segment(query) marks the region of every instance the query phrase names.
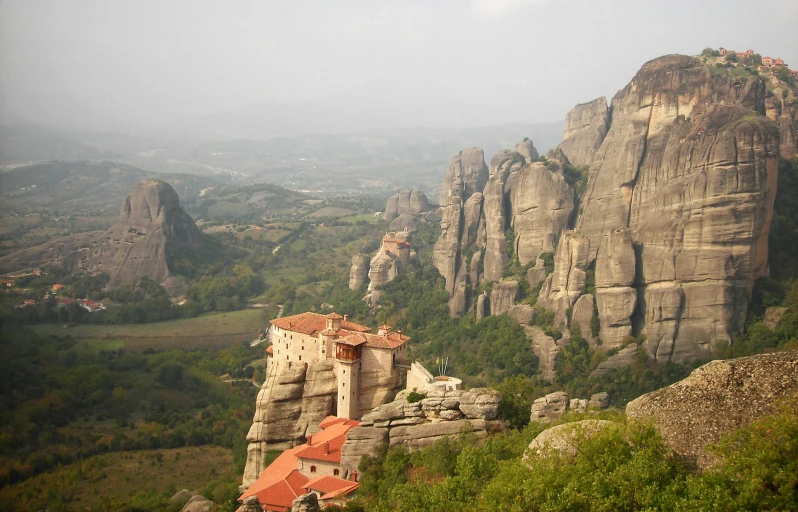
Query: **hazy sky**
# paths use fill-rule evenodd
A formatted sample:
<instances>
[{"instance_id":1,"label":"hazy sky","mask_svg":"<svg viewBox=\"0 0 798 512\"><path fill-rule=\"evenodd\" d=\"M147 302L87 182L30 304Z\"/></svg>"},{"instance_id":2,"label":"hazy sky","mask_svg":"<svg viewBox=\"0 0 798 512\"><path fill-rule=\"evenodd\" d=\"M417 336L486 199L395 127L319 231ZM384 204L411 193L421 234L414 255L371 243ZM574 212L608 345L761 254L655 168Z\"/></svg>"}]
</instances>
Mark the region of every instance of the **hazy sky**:
<instances>
[{"instance_id":1,"label":"hazy sky","mask_svg":"<svg viewBox=\"0 0 798 512\"><path fill-rule=\"evenodd\" d=\"M706 46L754 50L764 55L780 56L798 68L798 0L667 0L437 0L367 1L345 0L290 1L0 0L0 114L68 126L178 125L219 112L261 112L277 104L283 109L332 108L343 105L363 111L348 123L356 128L407 126L457 127L561 120L572 105L604 95L609 97L626 84L645 61L667 53L697 54Z\"/></svg>"}]
</instances>

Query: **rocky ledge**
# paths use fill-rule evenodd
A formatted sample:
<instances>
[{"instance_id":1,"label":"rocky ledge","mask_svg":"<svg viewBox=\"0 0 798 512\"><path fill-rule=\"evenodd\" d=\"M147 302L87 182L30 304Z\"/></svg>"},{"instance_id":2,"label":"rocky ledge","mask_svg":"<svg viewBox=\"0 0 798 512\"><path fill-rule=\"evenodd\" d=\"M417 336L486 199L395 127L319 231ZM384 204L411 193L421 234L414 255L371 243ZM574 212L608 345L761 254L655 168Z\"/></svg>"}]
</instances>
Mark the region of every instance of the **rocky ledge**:
<instances>
[{"instance_id":1,"label":"rocky ledge","mask_svg":"<svg viewBox=\"0 0 798 512\"><path fill-rule=\"evenodd\" d=\"M408 392L400 393L395 401L378 407L362 417L361 424L348 432L346 441L342 448L342 466L349 470L356 470L362 455L373 453L379 444L402 445L409 449L420 449L446 437L466 432L472 432L481 438L487 436L489 431L502 429L503 423L497 420L501 398L497 391L487 388L476 388L468 391L430 391L423 400L411 403L407 400Z\"/></svg>"}]
</instances>

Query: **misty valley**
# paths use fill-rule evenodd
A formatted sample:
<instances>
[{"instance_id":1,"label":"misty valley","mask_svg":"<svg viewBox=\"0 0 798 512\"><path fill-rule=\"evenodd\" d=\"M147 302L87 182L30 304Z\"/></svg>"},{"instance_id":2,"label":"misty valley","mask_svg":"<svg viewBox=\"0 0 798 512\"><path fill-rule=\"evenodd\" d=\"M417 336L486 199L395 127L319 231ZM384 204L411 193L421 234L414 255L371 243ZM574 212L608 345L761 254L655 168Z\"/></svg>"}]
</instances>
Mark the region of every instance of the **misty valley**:
<instances>
[{"instance_id":1,"label":"misty valley","mask_svg":"<svg viewBox=\"0 0 798 512\"><path fill-rule=\"evenodd\" d=\"M591 4L572 9L557 2L474 2L447 11L432 5L306 6L184 4L87 6L1 4L0 86L0 511L311 512L315 511L794 510L798 508L798 74L781 58L763 53L711 47L684 55L707 36L690 35L685 44L655 33L640 44L654 59L604 33L599 41L589 33L600 12ZM574 41L560 41L523 31L535 14L572 18ZM515 46L527 36L546 51L532 64L522 64ZM798 59L782 31L773 30L767 50ZM798 11L775 1L770 9L781 25ZM684 21L662 13L662 26L673 32ZM111 73L123 102L104 91ZM227 44L213 28L233 31ZM401 62L402 77L384 69Z\"/></svg>"}]
</instances>

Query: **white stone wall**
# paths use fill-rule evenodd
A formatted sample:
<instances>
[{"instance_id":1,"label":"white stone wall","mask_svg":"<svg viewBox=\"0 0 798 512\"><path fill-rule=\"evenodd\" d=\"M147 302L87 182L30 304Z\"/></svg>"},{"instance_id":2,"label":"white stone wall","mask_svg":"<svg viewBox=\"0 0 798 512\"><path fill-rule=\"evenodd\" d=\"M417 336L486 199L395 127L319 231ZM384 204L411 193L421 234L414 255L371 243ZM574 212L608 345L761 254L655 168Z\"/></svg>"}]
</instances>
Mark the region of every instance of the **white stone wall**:
<instances>
[{"instance_id":1,"label":"white stone wall","mask_svg":"<svg viewBox=\"0 0 798 512\"><path fill-rule=\"evenodd\" d=\"M343 478L344 471L339 464L331 462L300 458L298 461L298 468L299 472L311 479L318 476L328 475ZM315 466L316 470L315 472L311 472L311 466ZM339 471L338 475L334 474L335 470Z\"/></svg>"},{"instance_id":2,"label":"white stone wall","mask_svg":"<svg viewBox=\"0 0 798 512\"><path fill-rule=\"evenodd\" d=\"M311 364L319 360L320 347L319 349L320 340L311 336L274 327L274 332L272 337L273 349L273 358L275 370L278 374L288 367L288 363L304 363Z\"/></svg>"},{"instance_id":3,"label":"white stone wall","mask_svg":"<svg viewBox=\"0 0 798 512\"><path fill-rule=\"evenodd\" d=\"M360 381L361 361L351 363L346 363L338 362L337 366L338 370L337 378L338 382L338 395L337 416L352 419L358 419L360 416L359 412L360 406Z\"/></svg>"}]
</instances>

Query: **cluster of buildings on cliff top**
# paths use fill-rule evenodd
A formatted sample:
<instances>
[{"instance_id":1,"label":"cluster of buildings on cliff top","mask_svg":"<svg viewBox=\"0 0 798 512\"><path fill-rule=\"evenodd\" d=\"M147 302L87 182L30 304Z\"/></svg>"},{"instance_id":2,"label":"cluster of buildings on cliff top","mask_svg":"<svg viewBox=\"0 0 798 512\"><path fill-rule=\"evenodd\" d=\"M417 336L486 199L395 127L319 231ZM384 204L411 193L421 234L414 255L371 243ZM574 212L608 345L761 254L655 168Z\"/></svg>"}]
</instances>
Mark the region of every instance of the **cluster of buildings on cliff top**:
<instances>
[{"instance_id":1,"label":"cluster of buildings on cliff top","mask_svg":"<svg viewBox=\"0 0 798 512\"><path fill-rule=\"evenodd\" d=\"M759 69L767 69L778 68L785 67L794 79L798 79L798 71L789 69L787 64L779 57L762 56L762 65ZM744 52L736 52L732 50L728 50L721 47L719 50L720 56L724 57L728 55L734 55L740 58L749 58L754 56L755 52L751 49L749 49Z\"/></svg>"},{"instance_id":2,"label":"cluster of buildings on cliff top","mask_svg":"<svg viewBox=\"0 0 798 512\"><path fill-rule=\"evenodd\" d=\"M369 327L349 321L348 317L333 313L326 315L308 312L271 321L271 345L266 349L267 361L266 376L278 376L285 370L297 365L309 365L321 361L332 361L337 383L336 416L328 416L319 425L321 431L307 437L307 442L286 450L261 472L259 478L238 498L245 502L257 498L257 503L265 511L290 511L292 500L309 492L315 493L322 505L341 503L359 487L357 471L346 471L341 464L341 450L349 430L358 425L363 406L371 403L362 393L361 381L364 377L370 380L388 381L390 377L401 374L405 375L407 388L422 391L436 389L461 389L461 380L453 378L434 378L420 363L407 363L407 336L386 325L380 326L374 334Z\"/></svg>"}]
</instances>

